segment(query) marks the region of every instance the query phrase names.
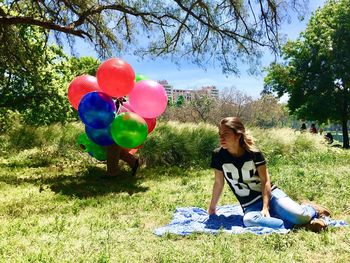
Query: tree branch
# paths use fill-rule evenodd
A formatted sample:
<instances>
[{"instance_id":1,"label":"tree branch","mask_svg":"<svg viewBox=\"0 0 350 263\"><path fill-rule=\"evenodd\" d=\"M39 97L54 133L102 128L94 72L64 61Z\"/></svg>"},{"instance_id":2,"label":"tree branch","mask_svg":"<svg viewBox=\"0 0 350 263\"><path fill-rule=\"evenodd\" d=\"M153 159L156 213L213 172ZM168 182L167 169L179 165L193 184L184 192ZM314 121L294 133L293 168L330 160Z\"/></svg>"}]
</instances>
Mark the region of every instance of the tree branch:
<instances>
[{"instance_id":1,"label":"tree branch","mask_svg":"<svg viewBox=\"0 0 350 263\"><path fill-rule=\"evenodd\" d=\"M36 19L29 17L12 17L6 16L8 17L0 17L0 24L7 25L16 25L21 24L34 25L39 26L46 29L56 30L57 31L74 35L83 38L87 37L91 37L88 33L82 30L76 30L73 28L69 26L60 26L52 22L36 20Z\"/></svg>"},{"instance_id":2,"label":"tree branch","mask_svg":"<svg viewBox=\"0 0 350 263\"><path fill-rule=\"evenodd\" d=\"M215 25L216 24L211 24L205 21L199 16L194 13L190 10L184 6L180 0L174 0L179 6L182 9L187 12L191 14L191 16L197 20L197 21L206 26L212 30L216 32L219 32L227 36L232 38L237 41L238 41L237 37L247 40L256 44L260 46L266 46L266 44L260 43L260 42L256 40L242 35L230 30L226 29L222 29Z\"/></svg>"}]
</instances>

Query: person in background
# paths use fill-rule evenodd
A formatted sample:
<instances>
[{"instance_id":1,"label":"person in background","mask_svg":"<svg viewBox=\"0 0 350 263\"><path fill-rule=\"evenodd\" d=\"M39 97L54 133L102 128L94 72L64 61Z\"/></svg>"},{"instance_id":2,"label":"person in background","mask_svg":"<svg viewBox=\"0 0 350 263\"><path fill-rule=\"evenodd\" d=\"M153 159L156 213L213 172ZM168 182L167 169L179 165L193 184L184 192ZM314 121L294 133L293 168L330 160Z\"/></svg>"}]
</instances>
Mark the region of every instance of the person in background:
<instances>
[{"instance_id":1,"label":"person in background","mask_svg":"<svg viewBox=\"0 0 350 263\"><path fill-rule=\"evenodd\" d=\"M301 127L300 128L300 132L302 133L307 131L307 128L305 123L302 123Z\"/></svg>"},{"instance_id":2,"label":"person in background","mask_svg":"<svg viewBox=\"0 0 350 263\"><path fill-rule=\"evenodd\" d=\"M256 147L251 136L247 133L243 124L237 117L228 117L221 120L219 127L219 135L221 147L213 151L211 165L214 169L215 179L212 192L212 196L208 212L210 215L215 214L218 201L222 192L225 180L238 200L244 212L243 222L246 227L292 228L297 226L301 226L312 231L318 232L327 228L325 216L330 216L329 210L322 206L306 203L301 205L292 200L290 197L275 185L271 183L265 159L262 153Z\"/></svg>"},{"instance_id":3,"label":"person in background","mask_svg":"<svg viewBox=\"0 0 350 263\"><path fill-rule=\"evenodd\" d=\"M316 124L312 123L310 129L310 133L315 134L317 134L317 130L315 125Z\"/></svg>"},{"instance_id":4,"label":"person in background","mask_svg":"<svg viewBox=\"0 0 350 263\"><path fill-rule=\"evenodd\" d=\"M322 128L319 129L319 134L322 135L323 135L324 129Z\"/></svg>"},{"instance_id":5,"label":"person in background","mask_svg":"<svg viewBox=\"0 0 350 263\"><path fill-rule=\"evenodd\" d=\"M327 140L329 144L332 144L334 141L332 134L329 132L324 136L326 140Z\"/></svg>"},{"instance_id":6,"label":"person in background","mask_svg":"<svg viewBox=\"0 0 350 263\"><path fill-rule=\"evenodd\" d=\"M123 160L125 162L129 165L131 169L130 174L131 176L135 176L138 169L140 165L140 161L139 160L135 155L131 153L130 149L126 149L116 144L112 144L112 145L106 147L107 151L107 176L111 177L116 176L118 175L119 169L119 160ZM126 101L125 97L120 97L115 100L115 104L118 113L120 107Z\"/></svg>"}]
</instances>

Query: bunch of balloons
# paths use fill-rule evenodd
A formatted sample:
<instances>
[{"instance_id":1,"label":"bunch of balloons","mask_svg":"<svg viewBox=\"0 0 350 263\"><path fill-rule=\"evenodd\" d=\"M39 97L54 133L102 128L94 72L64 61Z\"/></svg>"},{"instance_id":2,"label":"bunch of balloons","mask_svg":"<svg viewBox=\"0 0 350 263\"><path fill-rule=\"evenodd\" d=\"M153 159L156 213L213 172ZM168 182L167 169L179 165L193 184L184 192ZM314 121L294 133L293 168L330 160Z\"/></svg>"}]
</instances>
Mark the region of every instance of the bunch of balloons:
<instances>
[{"instance_id":1,"label":"bunch of balloons","mask_svg":"<svg viewBox=\"0 0 350 263\"><path fill-rule=\"evenodd\" d=\"M80 135L77 142L81 149L88 153L92 156L99 160L106 160L107 156L105 146L116 144L124 148L131 149L132 154L146 139L148 134L152 132L156 125L156 118L162 114L165 110L167 105L167 96L164 87L158 83L142 75L135 75L133 68L124 60L117 58L112 58L105 61L99 66L96 76L84 75L74 78L71 82L68 89L68 99L72 106L78 110L79 117L85 125L85 133Z\"/></svg>"}]
</instances>

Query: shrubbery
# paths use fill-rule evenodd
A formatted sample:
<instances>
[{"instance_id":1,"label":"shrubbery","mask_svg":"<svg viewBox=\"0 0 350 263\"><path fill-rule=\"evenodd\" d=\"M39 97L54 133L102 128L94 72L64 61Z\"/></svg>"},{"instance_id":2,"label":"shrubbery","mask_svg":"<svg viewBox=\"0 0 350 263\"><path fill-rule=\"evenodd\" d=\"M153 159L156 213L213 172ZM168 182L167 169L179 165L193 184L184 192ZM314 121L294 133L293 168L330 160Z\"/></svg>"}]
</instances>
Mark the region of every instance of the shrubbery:
<instances>
[{"instance_id":1,"label":"shrubbery","mask_svg":"<svg viewBox=\"0 0 350 263\"><path fill-rule=\"evenodd\" d=\"M272 129L263 129L253 128L253 134L257 141L257 145L262 151L270 162L273 162L281 159L285 160L293 160L298 157L300 153L307 152L308 154L322 152L330 148L326 146L326 143L322 136L306 133L303 134L297 133L293 130L288 128Z\"/></svg>"},{"instance_id":2,"label":"shrubbery","mask_svg":"<svg viewBox=\"0 0 350 263\"><path fill-rule=\"evenodd\" d=\"M218 130L216 126L202 123L198 124L173 122L159 122L137 154L145 161L146 165L152 167L164 165L185 167L196 166L209 167L212 150L218 147ZM48 126L34 127L20 123L14 122L11 129L0 136L0 146L2 154L11 154L25 150L20 156L34 160L39 163L51 163L55 160L59 162L64 158L70 160L91 159L87 154L80 154L76 142L77 136L84 131L83 125L79 123L72 123L64 125L58 124ZM338 156L336 152L342 150L329 147L319 135L295 133L293 130L285 128L281 129L269 129L251 128L251 133L255 137L257 145L262 151L270 164L275 164L279 162L287 163L324 162L331 163Z\"/></svg>"},{"instance_id":3,"label":"shrubbery","mask_svg":"<svg viewBox=\"0 0 350 263\"><path fill-rule=\"evenodd\" d=\"M155 130L149 137L145 144L139 151L141 157L145 159L147 165L152 166L163 164L167 165L184 166L197 165L209 167L212 150L219 146L218 137L218 127L207 124L180 123L176 122L159 123ZM258 147L264 154L269 163L273 164L277 162L291 163L308 161L313 162L321 160L327 162L331 162L332 158L336 158L335 155L338 150L330 148L326 143L322 136L306 133L306 134L295 133L292 129L287 128L275 129L268 129L252 128L248 129L255 139Z\"/></svg>"},{"instance_id":4,"label":"shrubbery","mask_svg":"<svg viewBox=\"0 0 350 263\"><path fill-rule=\"evenodd\" d=\"M35 159L35 162L41 162L40 159L55 159L59 157L67 158L73 160L78 158L76 140L78 134L83 132L84 130L82 125L77 123L71 123L63 125L61 124L52 124L54 125L36 127L27 125L21 121L17 122L13 122L11 128L0 135L0 146L1 150L0 155L16 155L21 156L24 158ZM25 153L23 156L23 150Z\"/></svg>"},{"instance_id":5,"label":"shrubbery","mask_svg":"<svg viewBox=\"0 0 350 263\"><path fill-rule=\"evenodd\" d=\"M151 166L162 165L160 164L179 166L202 165L208 165L211 155L211 151L218 146L218 132L216 127L214 126L202 123L198 124L189 123L167 122L158 124L156 128L139 151L141 156L146 162L147 165Z\"/></svg>"},{"instance_id":6,"label":"shrubbery","mask_svg":"<svg viewBox=\"0 0 350 263\"><path fill-rule=\"evenodd\" d=\"M22 118L19 112L4 108L0 108L0 134L8 132L19 127L16 126L18 125L22 122Z\"/></svg>"}]
</instances>

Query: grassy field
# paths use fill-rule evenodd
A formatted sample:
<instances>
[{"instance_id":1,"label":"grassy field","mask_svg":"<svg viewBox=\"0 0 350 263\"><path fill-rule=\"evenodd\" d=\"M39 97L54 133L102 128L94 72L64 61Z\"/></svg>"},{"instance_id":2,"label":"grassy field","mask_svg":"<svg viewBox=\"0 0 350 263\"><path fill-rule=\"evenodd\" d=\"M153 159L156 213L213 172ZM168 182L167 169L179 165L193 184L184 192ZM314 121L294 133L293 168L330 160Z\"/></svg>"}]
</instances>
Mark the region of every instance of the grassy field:
<instances>
[{"instance_id":1,"label":"grassy field","mask_svg":"<svg viewBox=\"0 0 350 263\"><path fill-rule=\"evenodd\" d=\"M0 262L350 262L350 227L336 228L317 234L303 230L293 231L285 236L276 234L259 236L251 234L234 235L222 234L214 235L196 234L185 237L170 235L158 237L153 234L153 230L170 222L176 207L193 206L207 208L210 200L214 173L210 169L194 165L180 168L174 165L164 166L142 167L135 178L128 177L129 168L123 167L120 178L110 179L104 177L105 165L67 146L63 154L62 141L55 140L55 143L32 145L26 149L2 150L0 157ZM326 205L331 208L336 219L343 219L350 222L350 151L330 148L311 137L298 138L287 130L268 130L261 136L259 142L269 161L269 169L273 182L283 189L293 198L299 201L308 199ZM226 185L220 204L231 204L237 202ZM2 138L2 149L11 149L9 139ZM71 132L67 132L67 138L73 137ZM73 128L66 127L63 132ZM254 133L261 134L260 129Z\"/></svg>"}]
</instances>

